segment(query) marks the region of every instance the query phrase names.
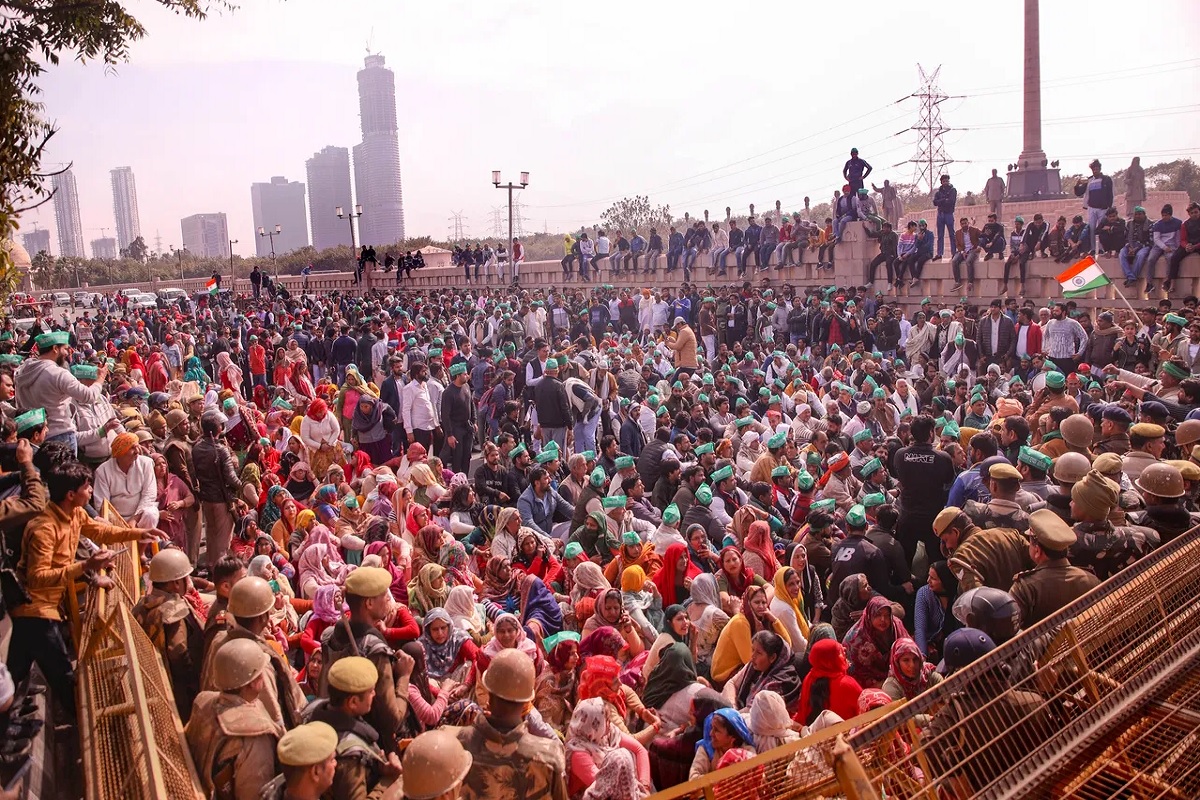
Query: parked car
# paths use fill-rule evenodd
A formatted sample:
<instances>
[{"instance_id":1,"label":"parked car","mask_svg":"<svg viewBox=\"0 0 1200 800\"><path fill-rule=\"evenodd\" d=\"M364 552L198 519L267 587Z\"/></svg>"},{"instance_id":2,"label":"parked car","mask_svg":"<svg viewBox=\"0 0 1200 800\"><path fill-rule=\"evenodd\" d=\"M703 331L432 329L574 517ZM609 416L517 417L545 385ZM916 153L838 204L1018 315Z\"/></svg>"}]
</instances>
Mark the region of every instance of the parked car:
<instances>
[{"instance_id":1,"label":"parked car","mask_svg":"<svg viewBox=\"0 0 1200 800\"><path fill-rule=\"evenodd\" d=\"M187 293L182 289L176 288L165 288L157 291L158 307L165 309L174 304L177 304L180 299L187 297Z\"/></svg>"},{"instance_id":2,"label":"parked car","mask_svg":"<svg viewBox=\"0 0 1200 800\"><path fill-rule=\"evenodd\" d=\"M126 297L133 298L144 293L142 289L136 288L128 288L120 290L119 294Z\"/></svg>"},{"instance_id":3,"label":"parked car","mask_svg":"<svg viewBox=\"0 0 1200 800\"><path fill-rule=\"evenodd\" d=\"M139 310L154 309L158 307L158 299L154 294L143 293L131 297L128 303L127 308L131 310Z\"/></svg>"},{"instance_id":4,"label":"parked car","mask_svg":"<svg viewBox=\"0 0 1200 800\"><path fill-rule=\"evenodd\" d=\"M55 306L71 307L71 296L65 292L57 292L52 294L52 301Z\"/></svg>"},{"instance_id":5,"label":"parked car","mask_svg":"<svg viewBox=\"0 0 1200 800\"><path fill-rule=\"evenodd\" d=\"M77 308L93 308L96 303L96 299L93 293L85 291L77 291L74 295L74 303Z\"/></svg>"}]
</instances>

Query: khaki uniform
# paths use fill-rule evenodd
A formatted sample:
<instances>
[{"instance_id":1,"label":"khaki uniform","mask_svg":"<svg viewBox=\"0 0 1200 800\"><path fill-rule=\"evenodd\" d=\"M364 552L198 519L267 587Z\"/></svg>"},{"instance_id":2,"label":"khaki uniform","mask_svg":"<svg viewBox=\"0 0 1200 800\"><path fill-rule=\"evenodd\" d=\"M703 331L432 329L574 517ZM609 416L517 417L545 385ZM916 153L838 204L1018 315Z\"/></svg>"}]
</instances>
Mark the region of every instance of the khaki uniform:
<instances>
[{"instance_id":1,"label":"khaki uniform","mask_svg":"<svg viewBox=\"0 0 1200 800\"><path fill-rule=\"evenodd\" d=\"M997 498L993 498L989 503L985 504L974 501L969 501L964 505L963 510L977 526L985 530L995 528L1010 528L1022 533L1029 531L1029 519L1027 511L1017 502Z\"/></svg>"},{"instance_id":2,"label":"khaki uniform","mask_svg":"<svg viewBox=\"0 0 1200 800\"><path fill-rule=\"evenodd\" d=\"M375 697L370 712L363 718L380 735L380 746L386 752L397 752L397 735L404 724L408 713L408 676L397 677L393 668L393 650L376 628L361 623L349 622L357 648L357 654L347 636L345 625L339 624L329 627L322 637L322 649L325 656L325 668L322 672L321 693L324 697L328 693L326 679L330 667L340 658L359 655L371 661L378 671Z\"/></svg>"},{"instance_id":3,"label":"khaki uniform","mask_svg":"<svg viewBox=\"0 0 1200 800\"><path fill-rule=\"evenodd\" d=\"M132 614L166 662L180 719L186 723L189 718L194 700L200 690L200 669L203 661L204 643L202 623L192 607L183 597L153 589L133 607Z\"/></svg>"},{"instance_id":4,"label":"khaki uniform","mask_svg":"<svg viewBox=\"0 0 1200 800\"><path fill-rule=\"evenodd\" d=\"M951 568L957 574L961 573L960 582L960 591L985 586L1005 590L1012 585L1014 576L1033 565L1028 553L1028 542L1018 531L1007 528L996 528L985 530L971 525L967 530L949 560Z\"/></svg>"},{"instance_id":5,"label":"khaki uniform","mask_svg":"<svg viewBox=\"0 0 1200 800\"><path fill-rule=\"evenodd\" d=\"M1022 609L1022 628L1026 629L1045 618L1055 613L1099 584L1099 579L1094 575L1070 564L1066 558L1050 560L1016 576L1009 592Z\"/></svg>"},{"instance_id":6,"label":"khaki uniform","mask_svg":"<svg viewBox=\"0 0 1200 800\"><path fill-rule=\"evenodd\" d=\"M258 700L248 703L237 694L206 691L198 696L185 733L202 786L208 796L222 800L256 800L262 789L276 774L275 747L284 731Z\"/></svg>"},{"instance_id":7,"label":"khaki uniform","mask_svg":"<svg viewBox=\"0 0 1200 800\"><path fill-rule=\"evenodd\" d=\"M216 689L214 669L215 654L226 641L235 638L242 638L254 640L271 659L271 672L268 676L259 699L269 715L289 729L301 724L301 713L306 701L290 666L270 644L236 624L236 620L230 619L229 628L215 633L206 651L201 674L201 690L211 691Z\"/></svg>"},{"instance_id":8,"label":"khaki uniform","mask_svg":"<svg viewBox=\"0 0 1200 800\"><path fill-rule=\"evenodd\" d=\"M498 731L484 718L472 726L457 729L457 735L464 748L472 757L473 763L462 785L461 800L567 800L568 796L565 774L565 755L562 743L530 734L524 723L507 732Z\"/></svg>"},{"instance_id":9,"label":"khaki uniform","mask_svg":"<svg viewBox=\"0 0 1200 800\"><path fill-rule=\"evenodd\" d=\"M386 763L385 756L378 745L379 735L369 724L330 707L327 700L319 700L308 710L308 721L328 723L338 733L338 744L336 750L337 765L333 783L329 791L330 796L342 800L379 800L393 781L381 779L381 770Z\"/></svg>"},{"instance_id":10,"label":"khaki uniform","mask_svg":"<svg viewBox=\"0 0 1200 800\"><path fill-rule=\"evenodd\" d=\"M1158 463L1158 459L1151 454L1143 451L1130 450L1122 456L1122 472L1129 478L1130 482L1137 480L1146 467L1152 464Z\"/></svg>"}]
</instances>

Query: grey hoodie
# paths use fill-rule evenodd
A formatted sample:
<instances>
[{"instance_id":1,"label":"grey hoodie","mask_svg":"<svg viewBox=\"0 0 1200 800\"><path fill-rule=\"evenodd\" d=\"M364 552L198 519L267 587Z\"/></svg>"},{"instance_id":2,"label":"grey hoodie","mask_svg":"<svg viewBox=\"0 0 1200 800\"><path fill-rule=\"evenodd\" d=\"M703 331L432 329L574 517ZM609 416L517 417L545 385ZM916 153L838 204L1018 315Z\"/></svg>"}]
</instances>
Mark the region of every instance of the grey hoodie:
<instances>
[{"instance_id":1,"label":"grey hoodie","mask_svg":"<svg viewBox=\"0 0 1200 800\"><path fill-rule=\"evenodd\" d=\"M71 408L72 399L80 404L94 404L104 396L103 387L98 383L90 387L85 386L66 370L49 359L35 358L23 362L16 371L14 379L16 399L19 407L26 410L44 408L47 416L47 436L52 437L63 433L76 432L76 427Z\"/></svg>"}]
</instances>

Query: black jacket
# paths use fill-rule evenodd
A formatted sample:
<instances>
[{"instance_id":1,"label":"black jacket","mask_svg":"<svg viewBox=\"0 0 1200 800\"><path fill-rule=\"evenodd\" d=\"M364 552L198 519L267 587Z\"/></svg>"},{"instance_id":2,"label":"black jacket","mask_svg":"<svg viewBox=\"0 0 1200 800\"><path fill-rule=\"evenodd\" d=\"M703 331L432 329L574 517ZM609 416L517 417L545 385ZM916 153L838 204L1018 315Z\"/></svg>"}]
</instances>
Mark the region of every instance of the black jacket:
<instances>
[{"instance_id":1,"label":"black jacket","mask_svg":"<svg viewBox=\"0 0 1200 800\"><path fill-rule=\"evenodd\" d=\"M236 498L241 486L238 476L236 459L225 444L203 436L192 448L193 461L196 471L195 475L198 486L197 496L201 502L232 503Z\"/></svg>"},{"instance_id":2,"label":"black jacket","mask_svg":"<svg viewBox=\"0 0 1200 800\"><path fill-rule=\"evenodd\" d=\"M564 384L556 377L546 376L533 387L533 397L537 412L539 425L545 428L561 428L570 426L573 421L570 404Z\"/></svg>"}]
</instances>

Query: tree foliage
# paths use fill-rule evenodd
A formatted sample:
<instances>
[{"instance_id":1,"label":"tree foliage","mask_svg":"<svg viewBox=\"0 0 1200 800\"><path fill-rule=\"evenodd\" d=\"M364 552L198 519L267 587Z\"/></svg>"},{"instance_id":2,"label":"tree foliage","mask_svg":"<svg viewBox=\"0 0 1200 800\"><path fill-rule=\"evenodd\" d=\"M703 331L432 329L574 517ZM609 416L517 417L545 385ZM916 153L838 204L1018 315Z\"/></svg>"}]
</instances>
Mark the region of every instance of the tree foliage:
<instances>
[{"instance_id":1,"label":"tree foliage","mask_svg":"<svg viewBox=\"0 0 1200 800\"><path fill-rule=\"evenodd\" d=\"M125 256L135 261L144 262L148 254L148 248L142 236L138 235L129 245L124 252Z\"/></svg>"},{"instance_id":2,"label":"tree foliage","mask_svg":"<svg viewBox=\"0 0 1200 800\"><path fill-rule=\"evenodd\" d=\"M643 230L655 225L669 225L672 219L669 206L652 206L647 196L636 195L631 198L625 198L613 204L601 214L602 225L615 231Z\"/></svg>"},{"instance_id":3,"label":"tree foliage","mask_svg":"<svg viewBox=\"0 0 1200 800\"><path fill-rule=\"evenodd\" d=\"M56 130L44 117L42 104L36 99L40 93L39 79L45 70L58 64L63 53L81 62L96 61L112 66L127 60L131 43L146 36L145 27L117 0L0 0L0 158L0 239L11 237L17 229L19 215L50 199L46 187L47 176L40 167L44 149ZM229 0L153 0L177 14L203 19L211 8L234 9ZM6 249L0 247L0 299L6 297L4 276L13 264Z\"/></svg>"}]
</instances>

